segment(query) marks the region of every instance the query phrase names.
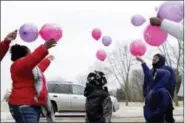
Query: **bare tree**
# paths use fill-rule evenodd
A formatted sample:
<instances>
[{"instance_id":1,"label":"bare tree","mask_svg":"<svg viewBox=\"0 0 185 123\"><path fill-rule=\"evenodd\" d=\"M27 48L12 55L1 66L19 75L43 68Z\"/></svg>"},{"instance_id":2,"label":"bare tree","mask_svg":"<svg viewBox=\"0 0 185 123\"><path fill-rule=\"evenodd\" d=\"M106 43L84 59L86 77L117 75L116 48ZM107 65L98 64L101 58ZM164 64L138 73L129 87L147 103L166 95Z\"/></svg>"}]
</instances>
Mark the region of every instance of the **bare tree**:
<instances>
[{"instance_id":1,"label":"bare tree","mask_svg":"<svg viewBox=\"0 0 185 123\"><path fill-rule=\"evenodd\" d=\"M129 54L128 49L128 45L119 43L114 51L109 53L108 56L107 60L108 66L106 69L108 71L114 76L116 80L124 91L125 97L126 106L128 106L129 96L129 78L131 67L133 64L133 60L131 56Z\"/></svg>"},{"instance_id":2,"label":"bare tree","mask_svg":"<svg viewBox=\"0 0 185 123\"><path fill-rule=\"evenodd\" d=\"M143 88L142 90L144 78L143 72L140 70L133 70L132 72L130 82L131 80L131 89L132 87L131 91L132 89L133 99L135 99L137 101L142 101L143 103L144 99L143 94Z\"/></svg>"},{"instance_id":3,"label":"bare tree","mask_svg":"<svg viewBox=\"0 0 185 123\"><path fill-rule=\"evenodd\" d=\"M134 60L133 61L133 57L130 55L128 45L124 43L118 43L116 49L111 52L107 53L107 59L103 62L96 62L90 69L90 70L94 70L97 69L103 71L106 75L106 77L110 77L113 81L118 83L119 84L123 91L125 101L127 107L129 100L132 98L130 97L133 92L129 89L130 85L129 79L130 77L131 68L133 64L134 64L138 63ZM135 61L135 63L133 62Z\"/></svg>"},{"instance_id":4,"label":"bare tree","mask_svg":"<svg viewBox=\"0 0 185 123\"><path fill-rule=\"evenodd\" d=\"M179 40L177 40L177 45L178 43L177 47L173 46L167 41L165 44L160 47L159 48L160 52L166 57L166 61L167 65L168 65L173 68L174 65L175 67L175 72L176 76L180 76L181 73L183 73L183 61L184 57L183 59L184 55L184 42ZM180 105L178 103L177 89L177 86L176 86L175 90L175 94L174 101L175 99L175 104L176 106Z\"/></svg>"}]
</instances>

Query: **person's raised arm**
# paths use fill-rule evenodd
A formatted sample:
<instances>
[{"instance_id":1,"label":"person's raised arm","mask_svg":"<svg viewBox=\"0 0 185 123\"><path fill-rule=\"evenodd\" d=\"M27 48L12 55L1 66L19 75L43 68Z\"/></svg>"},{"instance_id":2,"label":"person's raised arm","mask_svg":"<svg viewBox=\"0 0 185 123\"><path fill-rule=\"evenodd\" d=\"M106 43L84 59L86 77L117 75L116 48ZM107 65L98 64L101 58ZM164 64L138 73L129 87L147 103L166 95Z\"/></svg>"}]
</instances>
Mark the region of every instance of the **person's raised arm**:
<instances>
[{"instance_id":1,"label":"person's raised arm","mask_svg":"<svg viewBox=\"0 0 185 123\"><path fill-rule=\"evenodd\" d=\"M55 57L51 55L41 61L38 66L42 72L46 72L45 71L49 66L51 62L54 58Z\"/></svg>"},{"instance_id":2,"label":"person's raised arm","mask_svg":"<svg viewBox=\"0 0 185 123\"><path fill-rule=\"evenodd\" d=\"M23 58L22 58L17 61L16 62L16 72L24 72L26 70L31 70L48 55L48 49L49 49L55 46L56 45L56 41L52 39L46 42L42 45L40 46L36 49L35 50L34 52L28 55Z\"/></svg>"},{"instance_id":3,"label":"person's raised arm","mask_svg":"<svg viewBox=\"0 0 185 123\"><path fill-rule=\"evenodd\" d=\"M141 62L141 65L143 70L144 76L146 76L150 75L150 70L146 63L144 62L145 61L140 58L141 57L136 57L136 60Z\"/></svg>"},{"instance_id":4,"label":"person's raised arm","mask_svg":"<svg viewBox=\"0 0 185 123\"><path fill-rule=\"evenodd\" d=\"M183 36L184 38L183 33L183 24L179 23L169 20L165 19L162 21L158 18L154 17L150 18L150 24L154 26L160 26L162 30L166 31L167 32L171 35L178 39L179 40L183 41Z\"/></svg>"},{"instance_id":5,"label":"person's raised arm","mask_svg":"<svg viewBox=\"0 0 185 123\"><path fill-rule=\"evenodd\" d=\"M15 39L17 36L17 30L14 31L8 34L4 40L5 41L0 42L0 62L6 54L9 48L11 41L15 40Z\"/></svg>"},{"instance_id":6,"label":"person's raised arm","mask_svg":"<svg viewBox=\"0 0 185 123\"><path fill-rule=\"evenodd\" d=\"M143 95L145 98L148 92L148 86L150 83L151 81L152 83L152 78L151 80L152 76L151 71L144 61L144 59L143 61L140 57L136 57L136 60L140 62L141 62L142 70L143 68L144 77L143 90Z\"/></svg>"},{"instance_id":7,"label":"person's raised arm","mask_svg":"<svg viewBox=\"0 0 185 123\"><path fill-rule=\"evenodd\" d=\"M162 29L167 32L171 35L178 39L179 40L183 41L183 25L181 23L177 23L166 19L164 19L161 24L161 29Z\"/></svg>"}]
</instances>

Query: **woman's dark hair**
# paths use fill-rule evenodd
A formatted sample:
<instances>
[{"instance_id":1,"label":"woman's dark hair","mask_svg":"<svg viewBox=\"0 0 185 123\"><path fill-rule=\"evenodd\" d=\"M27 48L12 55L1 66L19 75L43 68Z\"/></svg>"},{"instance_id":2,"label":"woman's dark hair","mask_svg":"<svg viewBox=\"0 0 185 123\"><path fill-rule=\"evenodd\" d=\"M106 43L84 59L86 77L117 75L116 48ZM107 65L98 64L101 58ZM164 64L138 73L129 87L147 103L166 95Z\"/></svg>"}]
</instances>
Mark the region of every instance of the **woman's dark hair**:
<instances>
[{"instance_id":1,"label":"woman's dark hair","mask_svg":"<svg viewBox=\"0 0 185 123\"><path fill-rule=\"evenodd\" d=\"M10 50L11 55L11 59L12 61L16 61L18 59L23 57L27 55L29 51L29 48L25 46L17 44L16 44L12 46Z\"/></svg>"}]
</instances>

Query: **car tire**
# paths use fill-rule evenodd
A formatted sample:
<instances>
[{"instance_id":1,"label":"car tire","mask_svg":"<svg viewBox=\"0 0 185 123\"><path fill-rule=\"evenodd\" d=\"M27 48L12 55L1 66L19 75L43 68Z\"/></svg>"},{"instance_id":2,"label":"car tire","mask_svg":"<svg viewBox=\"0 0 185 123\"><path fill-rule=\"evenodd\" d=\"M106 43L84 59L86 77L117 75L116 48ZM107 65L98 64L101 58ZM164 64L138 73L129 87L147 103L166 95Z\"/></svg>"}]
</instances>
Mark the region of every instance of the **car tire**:
<instances>
[{"instance_id":1,"label":"car tire","mask_svg":"<svg viewBox=\"0 0 185 123\"><path fill-rule=\"evenodd\" d=\"M52 107L54 114L57 112L57 107L55 102L54 101L50 102L52 103Z\"/></svg>"}]
</instances>

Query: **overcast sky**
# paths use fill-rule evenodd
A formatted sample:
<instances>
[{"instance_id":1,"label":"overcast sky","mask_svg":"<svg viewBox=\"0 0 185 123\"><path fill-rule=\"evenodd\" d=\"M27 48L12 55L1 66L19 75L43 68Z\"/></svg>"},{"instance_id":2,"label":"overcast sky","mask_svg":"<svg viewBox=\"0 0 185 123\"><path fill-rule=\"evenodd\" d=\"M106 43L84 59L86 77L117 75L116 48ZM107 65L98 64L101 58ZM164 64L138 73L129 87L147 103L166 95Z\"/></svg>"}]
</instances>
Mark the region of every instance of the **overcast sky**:
<instances>
[{"instance_id":1,"label":"overcast sky","mask_svg":"<svg viewBox=\"0 0 185 123\"><path fill-rule=\"evenodd\" d=\"M159 6L164 1L98 1L37 1L1 1L1 40L6 36L6 34L15 29L19 29L21 25L28 22L31 23L36 24L39 29L46 23L55 23L62 27L63 32L63 36L57 46L51 50L50 49L50 54L54 54L55 59L51 65L48 69L45 74L47 78L59 76L67 80L74 80L77 75L82 74L86 74L87 69L97 61L95 55L97 50L101 48L107 51L112 51L115 47L116 42L123 41L128 44L133 40L138 39L143 40L143 31L148 24L149 17L156 16L155 8ZM5 91L10 85L11 81L10 77L9 70L11 63L9 54L8 53L1 63L1 94L3 95ZM107 35L112 37L113 41L112 45L106 49L101 43L101 41L96 41L91 37L91 33L92 29L97 27L102 30L103 35ZM140 14L144 16L147 20L145 24L139 27L135 27L130 23L131 17L136 14ZM33 50L39 45L45 42L39 37L36 42L30 43L26 43L22 41L18 36L16 43L24 44ZM145 56L151 58L153 53L155 53L157 48L149 47ZM174 37L168 36L168 40L172 43L176 42L174 41Z\"/></svg>"}]
</instances>

